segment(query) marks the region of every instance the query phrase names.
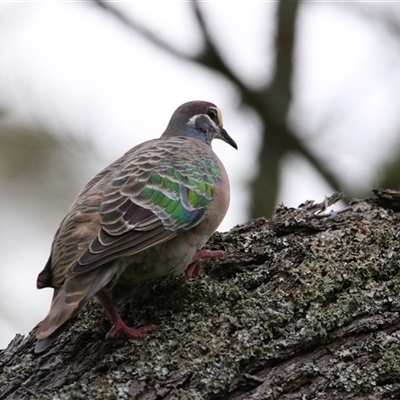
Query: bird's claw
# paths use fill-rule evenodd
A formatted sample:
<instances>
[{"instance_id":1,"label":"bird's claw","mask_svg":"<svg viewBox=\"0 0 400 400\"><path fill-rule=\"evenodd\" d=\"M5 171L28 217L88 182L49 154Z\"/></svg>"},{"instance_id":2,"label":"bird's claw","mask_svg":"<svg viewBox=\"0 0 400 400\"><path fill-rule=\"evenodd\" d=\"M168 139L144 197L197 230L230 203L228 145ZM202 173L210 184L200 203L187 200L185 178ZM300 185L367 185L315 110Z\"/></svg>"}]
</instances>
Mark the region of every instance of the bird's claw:
<instances>
[{"instance_id":1,"label":"bird's claw","mask_svg":"<svg viewBox=\"0 0 400 400\"><path fill-rule=\"evenodd\" d=\"M201 249L196 251L193 261L187 268L185 271L185 277L187 280L200 275L201 269L201 265L199 261L203 259L218 257L223 257L225 253L224 251L220 250L213 250Z\"/></svg>"},{"instance_id":2,"label":"bird's claw","mask_svg":"<svg viewBox=\"0 0 400 400\"><path fill-rule=\"evenodd\" d=\"M133 339L143 339L147 333L159 329L156 325L151 324L138 328L133 328L129 327L121 320L116 322L115 322L111 329L106 335L106 339L114 338L116 336L124 335Z\"/></svg>"}]
</instances>

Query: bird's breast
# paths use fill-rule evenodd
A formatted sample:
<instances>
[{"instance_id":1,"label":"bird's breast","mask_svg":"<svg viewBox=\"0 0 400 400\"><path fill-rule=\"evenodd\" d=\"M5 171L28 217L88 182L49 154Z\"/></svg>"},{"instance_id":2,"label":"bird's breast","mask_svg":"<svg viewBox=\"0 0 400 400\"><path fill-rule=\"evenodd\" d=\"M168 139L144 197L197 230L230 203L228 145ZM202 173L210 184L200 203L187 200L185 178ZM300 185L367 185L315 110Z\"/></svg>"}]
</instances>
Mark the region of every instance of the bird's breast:
<instances>
[{"instance_id":1,"label":"bird's breast","mask_svg":"<svg viewBox=\"0 0 400 400\"><path fill-rule=\"evenodd\" d=\"M118 283L121 284L137 284L149 281L170 275L178 275L182 274L193 260L197 250L203 247L209 236L199 235L194 235L193 232L185 232L169 241L158 245L131 256L119 260L124 271L120 277Z\"/></svg>"}]
</instances>

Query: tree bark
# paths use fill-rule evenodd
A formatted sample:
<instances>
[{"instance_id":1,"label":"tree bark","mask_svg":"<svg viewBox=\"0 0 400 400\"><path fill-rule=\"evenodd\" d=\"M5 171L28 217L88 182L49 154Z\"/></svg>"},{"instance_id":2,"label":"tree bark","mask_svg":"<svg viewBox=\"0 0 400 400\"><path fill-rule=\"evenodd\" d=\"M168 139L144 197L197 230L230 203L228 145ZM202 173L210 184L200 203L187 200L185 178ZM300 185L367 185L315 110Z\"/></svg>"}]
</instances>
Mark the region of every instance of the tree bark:
<instances>
[{"instance_id":1,"label":"tree bark","mask_svg":"<svg viewBox=\"0 0 400 400\"><path fill-rule=\"evenodd\" d=\"M180 277L166 279L137 287L133 298L120 304L123 316L133 327L155 322L160 328L140 342L127 339L105 340L104 335L110 325L99 305L92 303L87 306L48 352L36 356L33 351L35 329L26 337L18 334L6 349L0 352L0 399L247 399L400 399L400 254L400 192L380 190L374 199L354 201L342 211L325 212L326 207L341 198L337 193L319 204L307 202L295 209L280 206L270 220L261 218L236 227L227 233L215 233L208 247L227 251L225 258L205 261L202 276L186 282Z\"/></svg>"}]
</instances>

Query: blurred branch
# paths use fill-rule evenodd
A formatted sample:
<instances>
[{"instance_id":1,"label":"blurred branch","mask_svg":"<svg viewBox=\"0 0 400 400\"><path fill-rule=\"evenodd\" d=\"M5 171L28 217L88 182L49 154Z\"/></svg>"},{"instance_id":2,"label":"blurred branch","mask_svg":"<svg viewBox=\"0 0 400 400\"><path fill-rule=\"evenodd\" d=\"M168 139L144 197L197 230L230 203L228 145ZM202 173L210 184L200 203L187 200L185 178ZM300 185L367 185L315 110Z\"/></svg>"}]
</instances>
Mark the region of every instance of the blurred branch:
<instances>
[{"instance_id":1,"label":"blurred branch","mask_svg":"<svg viewBox=\"0 0 400 400\"><path fill-rule=\"evenodd\" d=\"M257 175L252 182L253 196L251 215L256 217L270 214L276 203L276 196L279 189L278 179L279 171L279 164L285 154L291 151L298 152L317 170L334 189L339 189L341 185L337 179L306 146L287 124L288 113L292 98L293 54L295 46L295 37L296 19L300 1L280 1L277 12L277 31L275 43L276 53L276 62L274 74L270 85L257 92L257 101L251 101L251 106L256 109L264 124L263 140L260 158L260 167ZM266 183L266 174L269 170L269 172Z\"/></svg>"},{"instance_id":2,"label":"blurred branch","mask_svg":"<svg viewBox=\"0 0 400 400\"><path fill-rule=\"evenodd\" d=\"M108 2L100 0L93 0L96 4L120 21L127 27L161 49L181 60L199 64L221 74L233 83L239 91L243 103L256 111L264 125L262 145L259 160L260 167L258 175L254 179L251 185L253 203L251 209L252 217L271 214L275 206L278 189L279 162L287 152L296 151L305 157L322 175L329 184L336 190L340 189L340 183L328 168L324 167L318 159L295 134L292 129L287 126L287 117L292 97L293 52L295 40L295 27L297 13L300 1L296 0L279 2L277 14L277 32L275 44L276 50L276 65L273 79L271 83L257 89L250 88L236 75L225 61L214 41L199 3L195 1L190 3L201 32L204 45L198 55L190 55L179 50L134 19L128 17Z\"/></svg>"},{"instance_id":3,"label":"blurred branch","mask_svg":"<svg viewBox=\"0 0 400 400\"><path fill-rule=\"evenodd\" d=\"M214 43L211 35L205 22L205 19L197 2L195 1L191 3L195 16L200 28L204 45L204 49L197 55L193 56L179 50L136 20L127 17L123 12L112 6L109 2L101 0L92 0L98 5L121 22L128 28L143 37L158 48L183 61L188 61L200 64L224 75L237 85L240 90L245 92L249 90L239 78L229 67L224 61Z\"/></svg>"},{"instance_id":4,"label":"blurred branch","mask_svg":"<svg viewBox=\"0 0 400 400\"><path fill-rule=\"evenodd\" d=\"M280 1L278 9L278 26L276 40L276 64L274 76L271 84L257 90L251 90L234 74L224 61L219 51L215 45L198 2L191 2L206 45L200 56L194 57L191 60L225 75L237 86L244 102L255 110L263 122L265 128L262 133L263 141L259 163L259 172L253 181L252 205L251 216L255 217L269 215L272 211L276 203L276 196L278 189L279 162L288 151L296 151L303 155L310 164L319 171L333 188L338 189L340 185L336 178L309 150L286 124L288 112L292 97L292 88L293 54L295 39L295 26L299 1Z\"/></svg>"},{"instance_id":5,"label":"blurred branch","mask_svg":"<svg viewBox=\"0 0 400 400\"><path fill-rule=\"evenodd\" d=\"M100 7L109 14L115 17L118 21L122 23L128 28L139 34L146 39L156 46L181 60L191 61L192 60L191 56L185 53L180 51L176 48L170 44L138 22L134 20L127 17L124 13L120 11L116 8L112 6L110 2L106 1L98 0L92 0Z\"/></svg>"},{"instance_id":6,"label":"blurred branch","mask_svg":"<svg viewBox=\"0 0 400 400\"><path fill-rule=\"evenodd\" d=\"M292 97L292 90L293 54L295 38L295 23L298 6L298 1L286 2L280 0L277 12L277 32L275 41L276 61L274 75L270 85L263 88L259 92L259 100L251 105L256 108L263 122L264 129L259 160L259 169L252 182L253 199L251 205L251 217L268 216L274 208L279 187L279 171L280 161L290 149L298 149L301 153L303 145L287 127L287 116Z\"/></svg>"},{"instance_id":7,"label":"blurred branch","mask_svg":"<svg viewBox=\"0 0 400 400\"><path fill-rule=\"evenodd\" d=\"M349 10L351 10L364 18L367 18L378 23L383 29L387 31L390 35L400 37L400 23L399 19L400 15L393 12L392 8L383 7L379 7L382 5L376 4L372 5L370 4L365 4L358 2L355 3L351 2L342 3L342 7L345 7Z\"/></svg>"},{"instance_id":8,"label":"blurred branch","mask_svg":"<svg viewBox=\"0 0 400 400\"><path fill-rule=\"evenodd\" d=\"M389 39L393 45L393 53L398 55L400 48L400 14L397 7L382 7L382 4L373 4L353 3L349 2L342 5L353 12L372 23L378 24L385 39ZM382 164L382 168L377 185L377 187L381 187L395 189L399 189L400 175L400 139L391 147L391 154L387 155L386 158ZM399 65L398 60L394 63L392 59L387 68L387 75L397 73ZM360 193L357 197L364 197L366 193ZM399 131L400 120L398 117L397 124Z\"/></svg>"},{"instance_id":9,"label":"blurred branch","mask_svg":"<svg viewBox=\"0 0 400 400\"><path fill-rule=\"evenodd\" d=\"M198 23L201 29L201 32L205 43L205 47L200 55L192 58L191 61L196 62L213 70L224 75L234 83L238 88L240 92L244 93L251 92L247 87L229 67L224 61L218 48L216 47L206 23L205 19L198 2L194 0L191 4Z\"/></svg>"}]
</instances>

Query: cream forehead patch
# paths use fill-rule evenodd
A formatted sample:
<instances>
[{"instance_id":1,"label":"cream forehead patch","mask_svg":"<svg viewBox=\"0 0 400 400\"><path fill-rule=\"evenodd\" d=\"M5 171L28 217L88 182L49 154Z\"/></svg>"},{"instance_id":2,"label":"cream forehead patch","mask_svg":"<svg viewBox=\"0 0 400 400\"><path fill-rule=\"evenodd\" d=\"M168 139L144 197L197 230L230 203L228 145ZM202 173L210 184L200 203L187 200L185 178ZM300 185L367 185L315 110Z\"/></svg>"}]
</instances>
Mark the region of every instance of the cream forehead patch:
<instances>
[{"instance_id":1,"label":"cream forehead patch","mask_svg":"<svg viewBox=\"0 0 400 400\"><path fill-rule=\"evenodd\" d=\"M223 122L222 113L220 109L218 108L216 108L217 113L218 117L218 119L220 126L223 126Z\"/></svg>"}]
</instances>

